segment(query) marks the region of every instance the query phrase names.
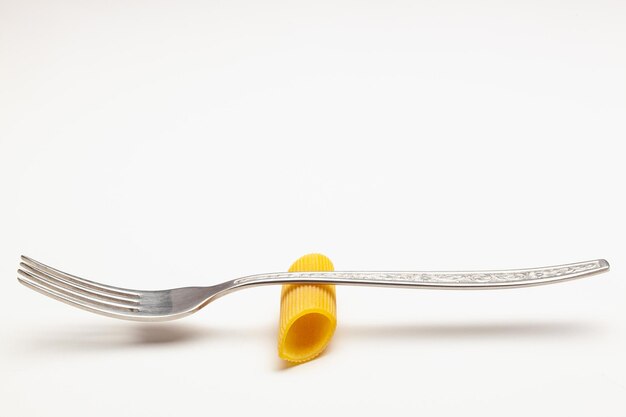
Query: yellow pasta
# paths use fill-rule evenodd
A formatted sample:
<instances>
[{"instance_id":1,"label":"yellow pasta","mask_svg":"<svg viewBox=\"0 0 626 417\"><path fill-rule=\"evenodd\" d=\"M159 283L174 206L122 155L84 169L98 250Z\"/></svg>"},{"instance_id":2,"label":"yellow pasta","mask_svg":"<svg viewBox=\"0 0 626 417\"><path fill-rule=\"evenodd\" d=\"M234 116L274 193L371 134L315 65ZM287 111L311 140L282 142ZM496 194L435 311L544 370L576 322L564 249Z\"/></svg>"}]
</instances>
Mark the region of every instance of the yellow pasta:
<instances>
[{"instance_id":1,"label":"yellow pasta","mask_svg":"<svg viewBox=\"0 0 626 417\"><path fill-rule=\"evenodd\" d=\"M282 286L278 344L278 354L282 359L293 362L302 362L310 360L318 356L325 349L333 335L336 327L336 294L334 285L304 284L290 284ZM320 254L309 254L300 258L291 265L288 272L306 272L333 271L334 267L329 258Z\"/></svg>"}]
</instances>

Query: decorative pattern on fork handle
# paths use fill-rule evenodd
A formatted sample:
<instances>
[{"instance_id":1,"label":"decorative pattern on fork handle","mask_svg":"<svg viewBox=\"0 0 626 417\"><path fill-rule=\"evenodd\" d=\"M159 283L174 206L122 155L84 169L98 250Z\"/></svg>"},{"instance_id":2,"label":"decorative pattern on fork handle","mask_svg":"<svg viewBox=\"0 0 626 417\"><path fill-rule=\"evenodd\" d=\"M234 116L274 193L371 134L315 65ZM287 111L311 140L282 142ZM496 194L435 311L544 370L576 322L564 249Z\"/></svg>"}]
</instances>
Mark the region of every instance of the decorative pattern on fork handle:
<instances>
[{"instance_id":1,"label":"decorative pattern on fork handle","mask_svg":"<svg viewBox=\"0 0 626 417\"><path fill-rule=\"evenodd\" d=\"M330 278L348 281L378 281L432 284L500 284L547 280L569 275L576 275L590 271L602 269L605 265L603 260L596 260L588 262L554 267L521 270L473 272L339 272L324 273ZM267 274L267 278L276 279L311 279L320 276L320 273L308 272L300 273L281 273ZM251 276L235 280L234 284L244 284L254 282L260 282L264 279L260 276Z\"/></svg>"}]
</instances>

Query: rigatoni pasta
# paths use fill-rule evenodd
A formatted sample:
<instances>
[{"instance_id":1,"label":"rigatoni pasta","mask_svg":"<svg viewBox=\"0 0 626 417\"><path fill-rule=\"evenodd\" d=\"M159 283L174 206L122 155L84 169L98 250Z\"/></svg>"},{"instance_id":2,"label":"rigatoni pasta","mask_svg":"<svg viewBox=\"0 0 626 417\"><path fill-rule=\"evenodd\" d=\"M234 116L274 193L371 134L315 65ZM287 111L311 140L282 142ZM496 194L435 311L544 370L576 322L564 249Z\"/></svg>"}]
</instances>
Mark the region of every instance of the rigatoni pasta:
<instances>
[{"instance_id":1,"label":"rigatoni pasta","mask_svg":"<svg viewBox=\"0 0 626 417\"><path fill-rule=\"evenodd\" d=\"M282 286L278 342L278 354L282 359L292 362L303 362L313 359L323 352L333 336L336 326L336 293L334 285L307 284L288 284ZM310 272L333 271L334 267L330 259L321 254L308 254L295 261L289 268L289 272Z\"/></svg>"}]
</instances>

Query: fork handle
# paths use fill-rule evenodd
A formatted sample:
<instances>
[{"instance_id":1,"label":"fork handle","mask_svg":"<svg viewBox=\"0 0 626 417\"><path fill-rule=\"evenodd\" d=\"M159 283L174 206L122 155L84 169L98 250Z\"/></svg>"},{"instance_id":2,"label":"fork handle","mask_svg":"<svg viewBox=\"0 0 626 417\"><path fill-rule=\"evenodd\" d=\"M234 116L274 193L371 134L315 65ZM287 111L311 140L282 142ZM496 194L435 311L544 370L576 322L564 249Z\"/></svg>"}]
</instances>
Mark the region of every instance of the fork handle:
<instances>
[{"instance_id":1,"label":"fork handle","mask_svg":"<svg viewBox=\"0 0 626 417\"><path fill-rule=\"evenodd\" d=\"M511 270L477 271L404 271L400 272L390 271L303 272L281 273L272 273L248 276L231 281L232 289L243 287L293 283L307 283L375 286L409 288L438 289L487 289L512 288L541 285L560 282L585 277L604 272L609 270L609 263L603 259L547 267Z\"/></svg>"}]
</instances>

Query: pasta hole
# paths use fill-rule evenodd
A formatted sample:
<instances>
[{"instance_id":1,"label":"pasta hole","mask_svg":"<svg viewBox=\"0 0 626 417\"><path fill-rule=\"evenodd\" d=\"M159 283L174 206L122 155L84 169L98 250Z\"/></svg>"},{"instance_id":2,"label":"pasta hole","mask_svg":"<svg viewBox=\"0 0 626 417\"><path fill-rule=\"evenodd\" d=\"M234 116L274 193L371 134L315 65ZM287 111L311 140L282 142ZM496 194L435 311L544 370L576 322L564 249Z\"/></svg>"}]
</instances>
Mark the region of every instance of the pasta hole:
<instances>
[{"instance_id":1,"label":"pasta hole","mask_svg":"<svg viewBox=\"0 0 626 417\"><path fill-rule=\"evenodd\" d=\"M309 313L300 317L292 324L287 333L284 346L286 354L291 357L304 359L312 355L318 354L325 346L333 332L331 320L323 314L315 313Z\"/></svg>"}]
</instances>

